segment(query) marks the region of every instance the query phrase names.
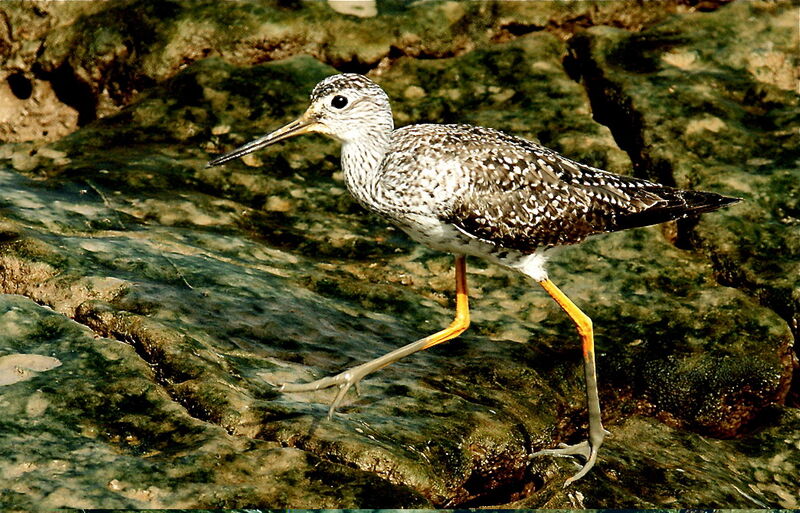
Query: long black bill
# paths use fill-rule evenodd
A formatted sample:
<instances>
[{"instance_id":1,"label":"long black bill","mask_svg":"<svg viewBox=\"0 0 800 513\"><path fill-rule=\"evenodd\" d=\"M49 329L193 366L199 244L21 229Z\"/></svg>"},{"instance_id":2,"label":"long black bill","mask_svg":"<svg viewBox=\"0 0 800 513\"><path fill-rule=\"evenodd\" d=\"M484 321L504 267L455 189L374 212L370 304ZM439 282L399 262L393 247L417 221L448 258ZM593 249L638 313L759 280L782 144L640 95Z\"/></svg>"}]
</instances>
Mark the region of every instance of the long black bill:
<instances>
[{"instance_id":1,"label":"long black bill","mask_svg":"<svg viewBox=\"0 0 800 513\"><path fill-rule=\"evenodd\" d=\"M207 163L205 167L212 167L220 165L258 150L285 139L311 131L315 122L307 120L304 116L264 136L250 142L230 152L216 158Z\"/></svg>"}]
</instances>

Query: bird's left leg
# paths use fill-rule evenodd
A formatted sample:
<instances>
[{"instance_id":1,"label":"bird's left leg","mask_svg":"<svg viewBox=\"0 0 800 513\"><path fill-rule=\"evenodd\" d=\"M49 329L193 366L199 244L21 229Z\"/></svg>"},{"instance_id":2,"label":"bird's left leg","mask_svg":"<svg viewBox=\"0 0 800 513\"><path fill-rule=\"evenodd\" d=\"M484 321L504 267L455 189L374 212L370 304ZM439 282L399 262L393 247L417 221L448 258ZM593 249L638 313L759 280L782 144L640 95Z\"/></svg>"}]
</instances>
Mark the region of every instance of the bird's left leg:
<instances>
[{"instance_id":1,"label":"bird's left leg","mask_svg":"<svg viewBox=\"0 0 800 513\"><path fill-rule=\"evenodd\" d=\"M331 417L349 389L356 384L367 375L393 363L411 354L455 338L468 328L470 321L468 303L465 256L457 255L455 260L456 276L456 317L448 327L436 333L418 340L375 359L351 368L336 375L319 379L309 383L289 383L280 385L279 389L284 392L302 392L313 391L338 386L339 390L330 407L328 416Z\"/></svg>"},{"instance_id":2,"label":"bird's left leg","mask_svg":"<svg viewBox=\"0 0 800 513\"><path fill-rule=\"evenodd\" d=\"M538 282L569 316L575 324L582 341L584 368L589 419L589 440L570 446L561 443L559 448L542 450L532 454L532 457L543 455L567 456L578 455L583 456L586 462L580 471L565 482L565 487L584 476L594 465L601 445L607 432L602 426L596 372L594 352L593 329L591 319L578 308L565 294L548 279Z\"/></svg>"}]
</instances>

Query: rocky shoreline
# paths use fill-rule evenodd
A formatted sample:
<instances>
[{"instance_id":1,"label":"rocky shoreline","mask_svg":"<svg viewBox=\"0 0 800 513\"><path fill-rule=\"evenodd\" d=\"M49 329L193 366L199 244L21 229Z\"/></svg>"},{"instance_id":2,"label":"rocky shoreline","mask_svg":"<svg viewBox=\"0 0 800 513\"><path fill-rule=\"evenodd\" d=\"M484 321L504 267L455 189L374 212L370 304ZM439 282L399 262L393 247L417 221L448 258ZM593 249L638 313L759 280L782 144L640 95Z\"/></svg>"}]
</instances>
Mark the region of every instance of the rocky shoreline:
<instances>
[{"instance_id":1,"label":"rocky shoreline","mask_svg":"<svg viewBox=\"0 0 800 513\"><path fill-rule=\"evenodd\" d=\"M378 2L376 16L360 18L336 12L323 2L274 1L259 4L202 2L12 2L0 6L0 191L0 402L5 412L0 441L7 462L0 466L0 505L7 509L60 508L441 507L567 508L798 507L800 424L796 339L800 331L800 118L798 111L797 7L788 2L653 2L645 9L621 2ZM452 259L417 245L356 205L343 187L335 142L308 136L221 168L205 169L207 159L276 127L303 111L313 84L338 70L368 73L391 97L397 123L464 122L489 126L532 139L590 165L675 185L743 197L743 203L695 220L601 236L552 256L551 276L595 321L601 394L610 436L592 473L566 490L560 486L575 466L569 460L527 459L532 451L581 438L585 428L580 356L573 327L549 298L514 274L471 261L472 328L459 339L390 367L367 379L332 421L325 416L334 391L281 395L269 383L314 379L362 362L447 325L453 305Z\"/></svg>"}]
</instances>

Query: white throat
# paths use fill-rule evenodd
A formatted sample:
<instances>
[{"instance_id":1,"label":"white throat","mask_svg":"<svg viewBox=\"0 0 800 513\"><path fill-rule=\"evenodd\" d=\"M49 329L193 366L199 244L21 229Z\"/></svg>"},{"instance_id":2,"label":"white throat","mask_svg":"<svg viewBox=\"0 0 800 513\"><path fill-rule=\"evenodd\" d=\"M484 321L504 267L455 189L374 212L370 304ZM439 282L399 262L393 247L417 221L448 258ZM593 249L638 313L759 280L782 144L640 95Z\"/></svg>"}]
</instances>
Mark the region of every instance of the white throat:
<instances>
[{"instance_id":1,"label":"white throat","mask_svg":"<svg viewBox=\"0 0 800 513\"><path fill-rule=\"evenodd\" d=\"M380 200L381 192L379 188L380 171L383 160L390 147L392 129L376 130L343 143L341 158L345 183L349 191L361 205L371 210L376 210L375 202Z\"/></svg>"}]
</instances>

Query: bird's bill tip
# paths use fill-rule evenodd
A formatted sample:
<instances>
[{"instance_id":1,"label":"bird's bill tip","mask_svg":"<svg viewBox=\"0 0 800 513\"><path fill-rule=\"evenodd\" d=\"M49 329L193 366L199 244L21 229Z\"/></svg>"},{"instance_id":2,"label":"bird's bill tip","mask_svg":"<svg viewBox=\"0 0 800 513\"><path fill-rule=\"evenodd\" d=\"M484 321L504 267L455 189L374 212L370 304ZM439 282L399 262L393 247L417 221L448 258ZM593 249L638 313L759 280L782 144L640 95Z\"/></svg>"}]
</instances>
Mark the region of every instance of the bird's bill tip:
<instances>
[{"instance_id":1,"label":"bird's bill tip","mask_svg":"<svg viewBox=\"0 0 800 513\"><path fill-rule=\"evenodd\" d=\"M235 159L264 148L285 139L310 132L315 131L316 126L316 122L304 116L266 135L252 141L240 147L207 162L206 168L218 166Z\"/></svg>"}]
</instances>

